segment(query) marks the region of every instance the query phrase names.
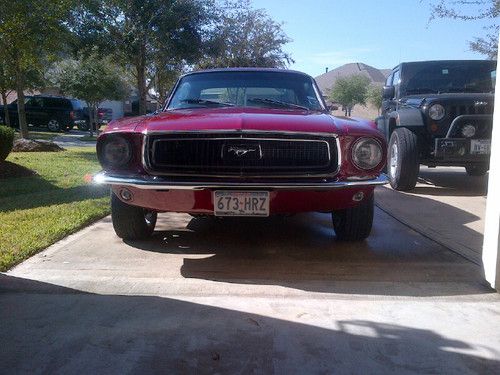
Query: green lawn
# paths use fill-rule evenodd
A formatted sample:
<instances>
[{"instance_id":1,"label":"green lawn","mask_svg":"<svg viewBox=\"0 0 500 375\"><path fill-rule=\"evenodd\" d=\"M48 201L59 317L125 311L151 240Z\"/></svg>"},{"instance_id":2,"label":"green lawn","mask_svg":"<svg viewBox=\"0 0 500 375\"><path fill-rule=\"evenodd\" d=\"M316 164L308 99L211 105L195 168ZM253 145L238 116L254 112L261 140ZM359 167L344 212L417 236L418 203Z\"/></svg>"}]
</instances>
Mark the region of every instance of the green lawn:
<instances>
[{"instance_id":1,"label":"green lawn","mask_svg":"<svg viewBox=\"0 0 500 375\"><path fill-rule=\"evenodd\" d=\"M66 152L11 153L6 160L37 171L38 175L29 177L0 179L0 271L4 271L57 241L109 213L109 188L86 184L83 177L87 174L97 172L100 168L93 148L70 148Z\"/></svg>"}]
</instances>

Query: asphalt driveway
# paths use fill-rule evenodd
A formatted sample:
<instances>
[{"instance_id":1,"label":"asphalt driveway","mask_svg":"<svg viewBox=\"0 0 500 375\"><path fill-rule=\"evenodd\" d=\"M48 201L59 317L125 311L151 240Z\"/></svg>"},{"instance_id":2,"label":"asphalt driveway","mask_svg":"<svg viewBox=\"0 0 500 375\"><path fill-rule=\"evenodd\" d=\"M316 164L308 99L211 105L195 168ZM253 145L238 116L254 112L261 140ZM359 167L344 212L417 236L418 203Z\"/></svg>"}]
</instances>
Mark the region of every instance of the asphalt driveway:
<instances>
[{"instance_id":1,"label":"asphalt driveway","mask_svg":"<svg viewBox=\"0 0 500 375\"><path fill-rule=\"evenodd\" d=\"M481 268L397 221L381 210L377 210L373 235L364 243L348 244L335 241L328 214L312 214L265 220L228 220L221 222L179 214L161 214L158 230L150 241L125 243L114 236L109 217L30 259L6 274L0 274L0 361L3 373L266 373L288 374L321 373L352 373L391 374L424 373L456 374L497 373L500 368L500 297L482 282Z\"/></svg>"}]
</instances>

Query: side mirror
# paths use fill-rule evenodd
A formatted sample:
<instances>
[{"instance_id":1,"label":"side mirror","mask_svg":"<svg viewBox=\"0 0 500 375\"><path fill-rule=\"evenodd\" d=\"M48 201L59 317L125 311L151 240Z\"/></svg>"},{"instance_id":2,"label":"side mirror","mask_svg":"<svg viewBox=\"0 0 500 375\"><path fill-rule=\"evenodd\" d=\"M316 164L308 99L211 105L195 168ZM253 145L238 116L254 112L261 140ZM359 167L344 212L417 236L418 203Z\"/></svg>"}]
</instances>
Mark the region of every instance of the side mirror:
<instances>
[{"instance_id":1,"label":"side mirror","mask_svg":"<svg viewBox=\"0 0 500 375\"><path fill-rule=\"evenodd\" d=\"M386 100L390 100L394 98L395 94L395 90L394 86L384 86L382 90L382 98Z\"/></svg>"},{"instance_id":2,"label":"side mirror","mask_svg":"<svg viewBox=\"0 0 500 375\"><path fill-rule=\"evenodd\" d=\"M339 109L339 107L335 105L326 105L326 109L329 111L335 111Z\"/></svg>"}]
</instances>

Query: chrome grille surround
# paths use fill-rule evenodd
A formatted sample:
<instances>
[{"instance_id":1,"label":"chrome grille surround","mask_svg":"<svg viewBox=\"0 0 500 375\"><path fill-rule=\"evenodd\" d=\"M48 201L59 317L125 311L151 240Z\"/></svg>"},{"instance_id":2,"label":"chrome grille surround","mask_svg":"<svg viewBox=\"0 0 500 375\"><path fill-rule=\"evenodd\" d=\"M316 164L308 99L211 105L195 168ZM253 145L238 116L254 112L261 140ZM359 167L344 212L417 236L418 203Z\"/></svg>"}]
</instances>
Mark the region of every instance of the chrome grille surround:
<instances>
[{"instance_id":1,"label":"chrome grille surround","mask_svg":"<svg viewBox=\"0 0 500 375\"><path fill-rule=\"evenodd\" d=\"M144 132L143 151L143 165L146 171L151 175L224 178L249 178L326 177L330 178L337 174L340 169L341 158L339 141L336 134L326 133L282 132L256 131L198 131L194 132L170 131ZM181 143L201 143L202 147L192 146L189 155L196 151L205 153L211 161L206 164L185 164L186 160L178 159L181 163L176 165L157 160L157 153L162 144L170 142L178 148ZM244 158L240 164L223 163L222 156L224 144L259 145L262 163L254 159L249 163L245 163ZM311 160L311 151L324 156L323 163L314 165L305 162L288 165L282 164L290 160L290 155L286 156L287 152L295 152L295 155L306 156ZM281 165L265 164L270 160L268 154L279 155L281 150L285 155ZM273 144L278 145L294 145L291 151L277 147L267 147ZM196 162L201 160L198 154ZM209 144L216 146L206 146Z\"/></svg>"}]
</instances>

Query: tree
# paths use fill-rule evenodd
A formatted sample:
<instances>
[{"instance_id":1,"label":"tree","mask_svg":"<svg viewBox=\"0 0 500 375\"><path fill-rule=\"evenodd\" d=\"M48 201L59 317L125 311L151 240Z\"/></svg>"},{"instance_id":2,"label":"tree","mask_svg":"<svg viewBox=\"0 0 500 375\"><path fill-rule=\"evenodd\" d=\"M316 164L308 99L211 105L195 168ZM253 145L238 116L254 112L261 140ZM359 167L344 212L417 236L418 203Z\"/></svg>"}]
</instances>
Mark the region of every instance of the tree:
<instances>
[{"instance_id":1,"label":"tree","mask_svg":"<svg viewBox=\"0 0 500 375\"><path fill-rule=\"evenodd\" d=\"M179 77L187 67L183 61L177 61L173 60L169 62L167 59L159 59L154 62L154 76L152 82L152 88L149 93L150 96L157 101L158 108L162 108L165 104L167 99L167 95Z\"/></svg>"},{"instance_id":2,"label":"tree","mask_svg":"<svg viewBox=\"0 0 500 375\"><path fill-rule=\"evenodd\" d=\"M211 43L211 52L197 65L202 68L225 67L275 67L284 68L293 62L291 55L283 51L283 46L291 41L282 29L282 24L276 22L262 9L253 9L249 0L238 0L234 1L226 1L223 11L219 15L219 20L215 36Z\"/></svg>"},{"instance_id":3,"label":"tree","mask_svg":"<svg viewBox=\"0 0 500 375\"><path fill-rule=\"evenodd\" d=\"M7 98L8 96L15 86L14 76L11 70L9 69L10 67L9 63L4 59L4 55L0 55L0 96L2 100L4 116L5 126L11 126L9 113L7 105Z\"/></svg>"},{"instance_id":4,"label":"tree","mask_svg":"<svg viewBox=\"0 0 500 375\"><path fill-rule=\"evenodd\" d=\"M87 56L83 56L75 60L65 60L58 64L54 70L53 75L53 82L58 85L63 93L85 101L89 105L90 127L90 134L93 134L94 127L97 122L97 111L99 104L106 100L121 100L126 96L129 90L123 73L119 70L113 62L110 57L103 58L95 52Z\"/></svg>"},{"instance_id":5,"label":"tree","mask_svg":"<svg viewBox=\"0 0 500 375\"><path fill-rule=\"evenodd\" d=\"M72 28L80 40L88 41L83 45L95 43L102 47L109 46L109 51L123 67L131 71L135 78L137 92L139 97L139 114L146 114L147 94L159 80L159 70L175 61L184 61L188 63L194 63L202 54L205 37L209 32L213 13L213 0L104 0L84 0L91 5L85 8L87 13L72 17L74 24Z\"/></svg>"},{"instance_id":6,"label":"tree","mask_svg":"<svg viewBox=\"0 0 500 375\"><path fill-rule=\"evenodd\" d=\"M335 82L330 94L330 99L342 105L346 116L350 115L351 109L357 104L365 105L366 103L368 88L370 84L370 79L362 74L356 74L346 77L339 77Z\"/></svg>"},{"instance_id":7,"label":"tree","mask_svg":"<svg viewBox=\"0 0 500 375\"><path fill-rule=\"evenodd\" d=\"M431 4L431 15L430 20L438 18L448 18L467 21L474 21L484 19L495 20L495 22L489 26L484 27L485 30L488 30L486 35L482 37L474 37L474 40L469 42L470 49L481 54L486 56L491 59L496 59L498 52L498 44L499 26L497 22L500 12L500 1L496 0L458 0L450 2L444 0L440 0Z\"/></svg>"},{"instance_id":8,"label":"tree","mask_svg":"<svg viewBox=\"0 0 500 375\"><path fill-rule=\"evenodd\" d=\"M380 114L380 110L382 106L382 89L379 85L373 84L368 87L367 93L367 97L366 98L368 103L372 105L373 107L377 109L377 113Z\"/></svg>"},{"instance_id":9,"label":"tree","mask_svg":"<svg viewBox=\"0 0 500 375\"><path fill-rule=\"evenodd\" d=\"M9 65L9 69L13 74L18 100L18 112L19 124L22 137L27 137L28 131L26 122L24 90L29 89L43 74L44 65L58 53L66 31L65 22L73 2L72 0L54 0L48 1L26 0L0 0L0 50Z\"/></svg>"}]
</instances>

